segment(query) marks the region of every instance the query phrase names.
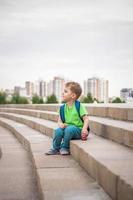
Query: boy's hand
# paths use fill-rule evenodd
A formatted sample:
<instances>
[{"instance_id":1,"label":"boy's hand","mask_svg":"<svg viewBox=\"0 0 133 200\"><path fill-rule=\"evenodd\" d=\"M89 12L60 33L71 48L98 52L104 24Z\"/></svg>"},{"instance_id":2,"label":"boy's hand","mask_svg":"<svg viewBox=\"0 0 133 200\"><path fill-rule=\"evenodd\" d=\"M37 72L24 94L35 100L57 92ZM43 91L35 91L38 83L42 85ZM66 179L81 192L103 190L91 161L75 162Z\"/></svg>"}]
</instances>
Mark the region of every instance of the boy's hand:
<instances>
[{"instance_id":1,"label":"boy's hand","mask_svg":"<svg viewBox=\"0 0 133 200\"><path fill-rule=\"evenodd\" d=\"M59 127L63 129L66 128L67 124L63 123L61 123L60 122Z\"/></svg>"},{"instance_id":2,"label":"boy's hand","mask_svg":"<svg viewBox=\"0 0 133 200\"><path fill-rule=\"evenodd\" d=\"M81 136L82 141L83 140L87 140L88 134L88 133L87 129L82 129Z\"/></svg>"}]
</instances>

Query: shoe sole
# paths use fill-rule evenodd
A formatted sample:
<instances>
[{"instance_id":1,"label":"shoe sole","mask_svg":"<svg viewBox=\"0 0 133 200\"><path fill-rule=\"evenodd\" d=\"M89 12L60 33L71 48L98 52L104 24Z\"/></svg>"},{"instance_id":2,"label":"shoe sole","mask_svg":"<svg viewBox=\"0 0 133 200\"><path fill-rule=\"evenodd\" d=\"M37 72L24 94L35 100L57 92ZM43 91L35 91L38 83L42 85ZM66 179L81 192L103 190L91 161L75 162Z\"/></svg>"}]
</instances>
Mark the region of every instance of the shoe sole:
<instances>
[{"instance_id":1,"label":"shoe sole","mask_svg":"<svg viewBox=\"0 0 133 200\"><path fill-rule=\"evenodd\" d=\"M59 155L61 153L57 152L59 153L53 154L45 153L45 155Z\"/></svg>"},{"instance_id":2,"label":"shoe sole","mask_svg":"<svg viewBox=\"0 0 133 200\"><path fill-rule=\"evenodd\" d=\"M66 155L70 155L70 153L60 153L60 154L65 156Z\"/></svg>"}]
</instances>

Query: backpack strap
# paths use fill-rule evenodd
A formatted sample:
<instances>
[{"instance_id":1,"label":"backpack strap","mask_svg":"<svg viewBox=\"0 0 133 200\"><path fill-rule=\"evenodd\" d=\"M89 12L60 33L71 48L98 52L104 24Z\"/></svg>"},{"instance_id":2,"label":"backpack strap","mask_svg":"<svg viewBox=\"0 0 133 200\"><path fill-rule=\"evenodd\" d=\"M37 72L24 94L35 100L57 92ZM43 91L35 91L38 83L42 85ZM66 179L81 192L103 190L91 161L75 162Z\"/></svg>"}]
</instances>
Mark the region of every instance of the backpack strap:
<instances>
[{"instance_id":1,"label":"backpack strap","mask_svg":"<svg viewBox=\"0 0 133 200\"><path fill-rule=\"evenodd\" d=\"M82 121L83 123L83 120L81 116L80 115L80 101L76 100L75 102L75 106L78 113L79 117Z\"/></svg>"},{"instance_id":2,"label":"backpack strap","mask_svg":"<svg viewBox=\"0 0 133 200\"><path fill-rule=\"evenodd\" d=\"M60 117L63 123L65 123L65 114L64 110L65 108L65 104L63 104L60 108Z\"/></svg>"},{"instance_id":3,"label":"backpack strap","mask_svg":"<svg viewBox=\"0 0 133 200\"><path fill-rule=\"evenodd\" d=\"M65 107L65 104L63 104L60 108L60 117L63 123L65 123L65 109L64 111ZM80 102L76 100L75 102L75 106L79 116L82 121L84 120L80 117Z\"/></svg>"}]
</instances>

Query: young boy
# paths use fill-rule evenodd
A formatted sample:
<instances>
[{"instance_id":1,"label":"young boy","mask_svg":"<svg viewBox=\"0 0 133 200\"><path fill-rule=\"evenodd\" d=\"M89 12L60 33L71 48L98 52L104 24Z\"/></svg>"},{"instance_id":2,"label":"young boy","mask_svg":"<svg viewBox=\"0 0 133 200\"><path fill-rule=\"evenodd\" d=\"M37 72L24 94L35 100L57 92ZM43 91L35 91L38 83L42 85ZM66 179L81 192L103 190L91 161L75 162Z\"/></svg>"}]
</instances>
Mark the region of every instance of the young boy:
<instances>
[{"instance_id":1,"label":"young boy","mask_svg":"<svg viewBox=\"0 0 133 200\"><path fill-rule=\"evenodd\" d=\"M58 120L58 124L59 128L56 129L54 134L53 141L53 145L52 149L47 152L46 155L55 155L60 153L62 155L69 155L70 153L70 149L69 151L70 145L70 140L75 139L81 139L81 137L84 141L87 138L88 134L89 120L87 112L85 108L81 103L80 106L80 117L79 115L76 108L75 103L80 96L82 92L81 86L78 83L74 82L69 82L65 84L65 88L62 96L63 98L63 102L65 102L64 111L65 121L64 123L61 119L61 116L59 116Z\"/></svg>"}]
</instances>

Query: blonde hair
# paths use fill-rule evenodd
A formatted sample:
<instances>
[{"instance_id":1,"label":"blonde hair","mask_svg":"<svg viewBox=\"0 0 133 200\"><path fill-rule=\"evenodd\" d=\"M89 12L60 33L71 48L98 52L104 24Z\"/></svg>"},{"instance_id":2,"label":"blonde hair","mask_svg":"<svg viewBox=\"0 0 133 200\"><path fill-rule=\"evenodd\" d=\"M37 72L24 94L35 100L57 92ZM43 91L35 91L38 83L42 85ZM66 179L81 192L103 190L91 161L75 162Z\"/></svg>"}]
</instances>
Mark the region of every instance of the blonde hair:
<instances>
[{"instance_id":1,"label":"blonde hair","mask_svg":"<svg viewBox=\"0 0 133 200\"><path fill-rule=\"evenodd\" d=\"M67 87L69 87L72 92L76 94L76 95L77 100L80 96L82 92L82 89L79 83L75 82L68 82L64 85Z\"/></svg>"}]
</instances>

